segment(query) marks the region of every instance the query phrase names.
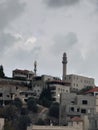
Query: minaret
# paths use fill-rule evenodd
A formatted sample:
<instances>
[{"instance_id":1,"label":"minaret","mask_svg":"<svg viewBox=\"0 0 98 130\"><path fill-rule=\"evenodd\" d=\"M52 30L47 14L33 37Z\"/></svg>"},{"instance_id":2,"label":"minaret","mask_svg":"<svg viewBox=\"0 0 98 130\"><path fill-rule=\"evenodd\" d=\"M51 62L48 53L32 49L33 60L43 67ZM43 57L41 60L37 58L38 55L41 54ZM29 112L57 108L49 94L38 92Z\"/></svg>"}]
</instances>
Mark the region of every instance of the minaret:
<instances>
[{"instance_id":1,"label":"minaret","mask_svg":"<svg viewBox=\"0 0 98 130\"><path fill-rule=\"evenodd\" d=\"M67 73L67 58L66 53L63 53L63 58L62 62L63 66L63 75L62 79L64 82L65 78L65 77Z\"/></svg>"},{"instance_id":2,"label":"minaret","mask_svg":"<svg viewBox=\"0 0 98 130\"><path fill-rule=\"evenodd\" d=\"M34 71L36 77L37 66L37 62L35 60L34 65Z\"/></svg>"}]
</instances>

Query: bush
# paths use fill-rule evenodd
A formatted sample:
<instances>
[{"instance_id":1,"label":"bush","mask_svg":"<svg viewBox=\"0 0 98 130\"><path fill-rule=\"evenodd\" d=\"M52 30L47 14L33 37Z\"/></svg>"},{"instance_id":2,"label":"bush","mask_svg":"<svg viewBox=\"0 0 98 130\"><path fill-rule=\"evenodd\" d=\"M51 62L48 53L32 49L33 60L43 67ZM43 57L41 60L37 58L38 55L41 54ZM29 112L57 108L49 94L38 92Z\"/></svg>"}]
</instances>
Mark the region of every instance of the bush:
<instances>
[{"instance_id":1,"label":"bush","mask_svg":"<svg viewBox=\"0 0 98 130\"><path fill-rule=\"evenodd\" d=\"M54 103L50 106L49 112L49 115L54 117L59 118L59 103L56 102Z\"/></svg>"},{"instance_id":2,"label":"bush","mask_svg":"<svg viewBox=\"0 0 98 130\"><path fill-rule=\"evenodd\" d=\"M33 98L29 98L27 101L27 105L28 109L34 112L37 112L38 110L37 104L35 99Z\"/></svg>"}]
</instances>

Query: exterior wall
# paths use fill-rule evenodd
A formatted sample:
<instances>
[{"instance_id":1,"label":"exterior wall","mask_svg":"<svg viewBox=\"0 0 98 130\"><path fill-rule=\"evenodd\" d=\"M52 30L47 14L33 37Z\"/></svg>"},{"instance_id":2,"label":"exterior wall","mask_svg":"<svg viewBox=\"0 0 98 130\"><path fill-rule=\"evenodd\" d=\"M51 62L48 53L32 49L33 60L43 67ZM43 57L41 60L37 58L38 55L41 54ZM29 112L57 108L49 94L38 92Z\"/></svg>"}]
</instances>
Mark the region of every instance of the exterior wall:
<instances>
[{"instance_id":1,"label":"exterior wall","mask_svg":"<svg viewBox=\"0 0 98 130\"><path fill-rule=\"evenodd\" d=\"M89 129L87 130L98 130L98 114L94 115L96 114L92 115L90 115L89 118Z\"/></svg>"},{"instance_id":2,"label":"exterior wall","mask_svg":"<svg viewBox=\"0 0 98 130\"><path fill-rule=\"evenodd\" d=\"M34 94L32 90L29 90L25 91L20 91L17 96L17 97L21 99L21 101L25 104L26 103L28 98L33 97L34 97L33 94Z\"/></svg>"},{"instance_id":3,"label":"exterior wall","mask_svg":"<svg viewBox=\"0 0 98 130\"><path fill-rule=\"evenodd\" d=\"M0 130L3 130L4 128L4 118L0 118Z\"/></svg>"},{"instance_id":4,"label":"exterior wall","mask_svg":"<svg viewBox=\"0 0 98 130\"><path fill-rule=\"evenodd\" d=\"M84 76L75 75L71 74L72 75L66 75L65 80L65 82L70 82L71 83L71 87L70 85L72 91L76 91L81 89L87 86L90 86L95 87L94 80L93 78L84 77Z\"/></svg>"},{"instance_id":5,"label":"exterior wall","mask_svg":"<svg viewBox=\"0 0 98 130\"><path fill-rule=\"evenodd\" d=\"M39 97L44 87L45 89L47 86L47 82L50 81L57 80L58 81L62 81L57 77L56 77L45 75L41 75L43 76L35 76L37 77L33 78L32 83L32 89L36 96L36 98L40 98Z\"/></svg>"},{"instance_id":6,"label":"exterior wall","mask_svg":"<svg viewBox=\"0 0 98 130\"><path fill-rule=\"evenodd\" d=\"M96 103L96 98L93 96L78 95L70 93L68 94L67 92L66 94L62 93L61 95L60 104L60 124L61 124L63 125L67 123L68 118L75 116L79 116L92 114L95 113Z\"/></svg>"},{"instance_id":7,"label":"exterior wall","mask_svg":"<svg viewBox=\"0 0 98 130\"><path fill-rule=\"evenodd\" d=\"M16 69L17 70L13 70L12 74L13 72L12 76L13 74L13 78L20 78L21 80L21 78L25 80L32 80L32 78L33 78L35 74L34 75L33 71L26 70L22 70Z\"/></svg>"},{"instance_id":8,"label":"exterior wall","mask_svg":"<svg viewBox=\"0 0 98 130\"><path fill-rule=\"evenodd\" d=\"M56 84L50 84L49 86L51 90L52 94L53 92L52 96L54 100L54 101L59 102L60 102L60 94L63 93L70 93L70 88L68 86ZM52 89L53 87L53 91Z\"/></svg>"},{"instance_id":9,"label":"exterior wall","mask_svg":"<svg viewBox=\"0 0 98 130\"><path fill-rule=\"evenodd\" d=\"M83 125L82 127L79 123L79 126L75 125L77 126L62 126L64 127L60 126L35 126L33 125L32 127L28 127L27 130L83 130Z\"/></svg>"}]
</instances>

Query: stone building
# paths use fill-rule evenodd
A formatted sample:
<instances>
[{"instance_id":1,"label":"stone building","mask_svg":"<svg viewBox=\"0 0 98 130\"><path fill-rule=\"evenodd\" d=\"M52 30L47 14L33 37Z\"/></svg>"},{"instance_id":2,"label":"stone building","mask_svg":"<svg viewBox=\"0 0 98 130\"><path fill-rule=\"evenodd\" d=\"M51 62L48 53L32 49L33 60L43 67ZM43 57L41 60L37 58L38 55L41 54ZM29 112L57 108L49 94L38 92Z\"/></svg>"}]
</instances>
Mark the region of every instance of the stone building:
<instances>
[{"instance_id":1,"label":"stone building","mask_svg":"<svg viewBox=\"0 0 98 130\"><path fill-rule=\"evenodd\" d=\"M72 92L76 92L88 86L91 87L95 88L93 87L95 87L94 79L92 78L90 78L78 75L72 74L67 75L65 76L65 80L63 81L71 83L70 84L71 93Z\"/></svg>"},{"instance_id":2,"label":"stone building","mask_svg":"<svg viewBox=\"0 0 98 130\"><path fill-rule=\"evenodd\" d=\"M14 79L28 80L28 81L32 80L33 76L34 78L35 73L33 71L25 70L15 69L14 71L13 69L12 76Z\"/></svg>"},{"instance_id":3,"label":"stone building","mask_svg":"<svg viewBox=\"0 0 98 130\"><path fill-rule=\"evenodd\" d=\"M73 117L76 116L80 117L82 116L91 114L96 113L96 112L98 108L97 104L96 104L97 102L96 97L87 95L77 95L74 93L63 93L61 94L60 103L60 112L59 121L61 125L66 125L68 120Z\"/></svg>"}]
</instances>

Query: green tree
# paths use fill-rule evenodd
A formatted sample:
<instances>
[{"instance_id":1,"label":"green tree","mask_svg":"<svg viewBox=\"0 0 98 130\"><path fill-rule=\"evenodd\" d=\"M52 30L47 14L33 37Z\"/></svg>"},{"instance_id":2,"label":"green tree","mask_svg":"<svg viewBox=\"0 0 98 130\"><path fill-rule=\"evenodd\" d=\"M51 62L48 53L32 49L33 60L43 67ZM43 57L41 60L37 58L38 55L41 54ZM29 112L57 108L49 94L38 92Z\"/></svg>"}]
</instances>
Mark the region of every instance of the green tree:
<instances>
[{"instance_id":1,"label":"green tree","mask_svg":"<svg viewBox=\"0 0 98 130\"><path fill-rule=\"evenodd\" d=\"M4 78L5 76L4 72L3 67L4 66L0 65L0 78Z\"/></svg>"},{"instance_id":2,"label":"green tree","mask_svg":"<svg viewBox=\"0 0 98 130\"><path fill-rule=\"evenodd\" d=\"M18 130L26 130L27 128L27 126L29 126L31 122L30 118L28 116L24 115L23 115L19 117L18 122Z\"/></svg>"},{"instance_id":3,"label":"green tree","mask_svg":"<svg viewBox=\"0 0 98 130\"><path fill-rule=\"evenodd\" d=\"M18 98L15 98L13 102L13 106L14 105L19 109L21 109L23 104L22 105L22 101Z\"/></svg>"},{"instance_id":4,"label":"green tree","mask_svg":"<svg viewBox=\"0 0 98 130\"><path fill-rule=\"evenodd\" d=\"M44 88L40 96L39 101L40 104L46 107L50 107L50 106L52 102L52 96L50 87L49 86L46 88Z\"/></svg>"},{"instance_id":5,"label":"green tree","mask_svg":"<svg viewBox=\"0 0 98 130\"><path fill-rule=\"evenodd\" d=\"M78 92L77 94L84 94L88 91L94 87L91 86L87 86L79 91Z\"/></svg>"},{"instance_id":6,"label":"green tree","mask_svg":"<svg viewBox=\"0 0 98 130\"><path fill-rule=\"evenodd\" d=\"M27 101L27 105L28 109L34 112L37 112L38 109L36 101L34 98L29 98Z\"/></svg>"},{"instance_id":7,"label":"green tree","mask_svg":"<svg viewBox=\"0 0 98 130\"><path fill-rule=\"evenodd\" d=\"M45 121L44 120L40 118L40 120L39 118L36 124L37 125L45 125Z\"/></svg>"},{"instance_id":8,"label":"green tree","mask_svg":"<svg viewBox=\"0 0 98 130\"><path fill-rule=\"evenodd\" d=\"M59 118L59 103L56 102L54 103L50 106L49 112L49 115L54 117Z\"/></svg>"},{"instance_id":9,"label":"green tree","mask_svg":"<svg viewBox=\"0 0 98 130\"><path fill-rule=\"evenodd\" d=\"M8 105L4 107L4 118L8 119L10 122L10 120L14 120L17 115L16 116L17 108L15 106L11 105Z\"/></svg>"},{"instance_id":10,"label":"green tree","mask_svg":"<svg viewBox=\"0 0 98 130\"><path fill-rule=\"evenodd\" d=\"M15 127L14 129L13 125L11 121L7 121L6 119L4 126L4 130L15 130Z\"/></svg>"}]
</instances>

